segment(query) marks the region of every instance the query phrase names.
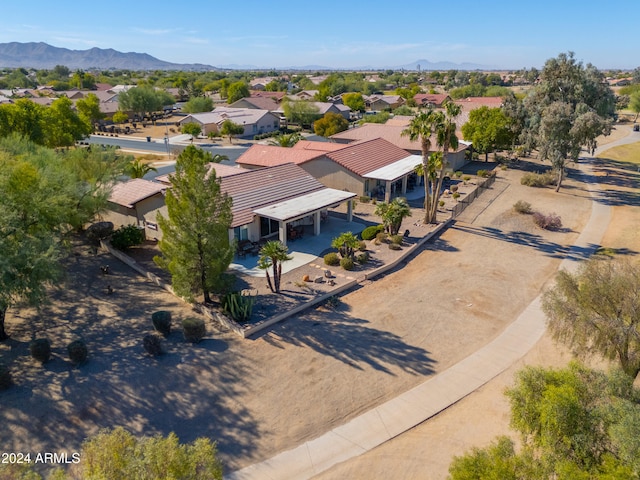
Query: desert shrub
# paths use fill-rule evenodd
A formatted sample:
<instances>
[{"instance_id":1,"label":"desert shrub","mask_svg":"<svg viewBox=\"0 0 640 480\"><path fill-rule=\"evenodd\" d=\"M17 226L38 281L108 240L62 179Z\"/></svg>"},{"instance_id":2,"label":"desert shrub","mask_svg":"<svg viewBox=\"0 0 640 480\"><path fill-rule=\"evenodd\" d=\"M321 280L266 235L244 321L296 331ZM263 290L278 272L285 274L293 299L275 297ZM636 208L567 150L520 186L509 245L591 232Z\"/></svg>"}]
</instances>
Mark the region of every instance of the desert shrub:
<instances>
[{"instance_id":1,"label":"desert shrub","mask_svg":"<svg viewBox=\"0 0 640 480\"><path fill-rule=\"evenodd\" d=\"M456 171L455 170L454 175L457 178L461 178L463 174L463 172L461 171Z\"/></svg>"},{"instance_id":2,"label":"desert shrub","mask_svg":"<svg viewBox=\"0 0 640 480\"><path fill-rule=\"evenodd\" d=\"M187 318L182 321L183 330L183 334L186 341L193 343L199 343L204 337L206 332L206 328L204 320L199 318Z\"/></svg>"},{"instance_id":3,"label":"desert shrub","mask_svg":"<svg viewBox=\"0 0 640 480\"><path fill-rule=\"evenodd\" d=\"M70 361L75 365L79 365L85 362L88 356L88 350L86 344L83 340L78 339L72 342L67 346L67 350Z\"/></svg>"},{"instance_id":4,"label":"desert shrub","mask_svg":"<svg viewBox=\"0 0 640 480\"><path fill-rule=\"evenodd\" d=\"M355 266L354 263L353 258L349 257L345 257L340 260L340 265L343 269L348 271L353 270L354 266Z\"/></svg>"},{"instance_id":5,"label":"desert shrub","mask_svg":"<svg viewBox=\"0 0 640 480\"><path fill-rule=\"evenodd\" d=\"M111 242L112 246L120 250L124 250L133 246L142 244L145 238L144 231L136 226L134 225L121 226L121 227L114 231L111 237Z\"/></svg>"},{"instance_id":6,"label":"desert shrub","mask_svg":"<svg viewBox=\"0 0 640 480\"><path fill-rule=\"evenodd\" d=\"M482 169L481 169L477 171L477 176L479 177L486 178L490 176L490 172L486 170Z\"/></svg>"},{"instance_id":7,"label":"desert shrub","mask_svg":"<svg viewBox=\"0 0 640 480\"><path fill-rule=\"evenodd\" d=\"M455 185L451 185L449 190L451 191L449 192L453 192L453 193L458 191L459 187L457 184L453 184Z\"/></svg>"},{"instance_id":8,"label":"desert shrub","mask_svg":"<svg viewBox=\"0 0 640 480\"><path fill-rule=\"evenodd\" d=\"M398 245L401 245L403 242L403 236L401 235L392 235L390 238L391 243Z\"/></svg>"},{"instance_id":9,"label":"desert shrub","mask_svg":"<svg viewBox=\"0 0 640 480\"><path fill-rule=\"evenodd\" d=\"M531 214L532 212L532 207L530 203L522 200L518 200L513 206L514 210L518 213L523 214Z\"/></svg>"},{"instance_id":10,"label":"desert shrub","mask_svg":"<svg viewBox=\"0 0 640 480\"><path fill-rule=\"evenodd\" d=\"M363 252L367 250L367 245L365 241L360 241L358 247L358 251L359 251Z\"/></svg>"},{"instance_id":11,"label":"desert shrub","mask_svg":"<svg viewBox=\"0 0 640 480\"><path fill-rule=\"evenodd\" d=\"M464 183L466 186L467 182L472 178L469 175L466 175L462 178Z\"/></svg>"},{"instance_id":12,"label":"desert shrub","mask_svg":"<svg viewBox=\"0 0 640 480\"><path fill-rule=\"evenodd\" d=\"M438 204L439 204L439 207L444 207L445 203L445 201L444 200L440 200Z\"/></svg>"},{"instance_id":13,"label":"desert shrub","mask_svg":"<svg viewBox=\"0 0 640 480\"><path fill-rule=\"evenodd\" d=\"M390 250L401 250L402 248L400 244L392 243L391 242L388 246Z\"/></svg>"},{"instance_id":14,"label":"desert shrub","mask_svg":"<svg viewBox=\"0 0 640 480\"><path fill-rule=\"evenodd\" d=\"M114 229L114 224L111 222L104 221L102 222L98 222L91 225L87 228L85 233L88 240L96 243L103 239L107 238L113 233Z\"/></svg>"},{"instance_id":15,"label":"desert shrub","mask_svg":"<svg viewBox=\"0 0 640 480\"><path fill-rule=\"evenodd\" d=\"M222 297L221 304L223 312L229 316L235 321L240 323L249 321L251 317L254 304L255 304L255 297L248 295L244 295L240 292L230 292Z\"/></svg>"},{"instance_id":16,"label":"desert shrub","mask_svg":"<svg viewBox=\"0 0 640 480\"><path fill-rule=\"evenodd\" d=\"M150 355L155 357L162 354L162 346L160 337L155 334L148 334L143 337L143 346L146 352Z\"/></svg>"},{"instance_id":17,"label":"desert shrub","mask_svg":"<svg viewBox=\"0 0 640 480\"><path fill-rule=\"evenodd\" d=\"M363 240L371 240L375 238L377 234L383 230L385 226L381 225L374 225L376 226L371 226L367 227L361 232L361 236Z\"/></svg>"},{"instance_id":18,"label":"desert shrub","mask_svg":"<svg viewBox=\"0 0 640 480\"><path fill-rule=\"evenodd\" d=\"M456 200L460 197L460 193L458 192L453 192L452 197Z\"/></svg>"},{"instance_id":19,"label":"desert shrub","mask_svg":"<svg viewBox=\"0 0 640 480\"><path fill-rule=\"evenodd\" d=\"M357 263L362 264L364 264L368 262L369 260L369 253L367 252L362 252L356 256L356 259Z\"/></svg>"},{"instance_id":20,"label":"desert shrub","mask_svg":"<svg viewBox=\"0 0 640 480\"><path fill-rule=\"evenodd\" d=\"M327 265L331 266L335 266L339 265L340 261L340 259L337 253L335 252L329 252L331 253L327 253L324 257L324 263Z\"/></svg>"},{"instance_id":21,"label":"desert shrub","mask_svg":"<svg viewBox=\"0 0 640 480\"><path fill-rule=\"evenodd\" d=\"M363 203L369 203L371 201L371 197L367 196L360 196L359 199L360 202Z\"/></svg>"},{"instance_id":22,"label":"desert shrub","mask_svg":"<svg viewBox=\"0 0 640 480\"><path fill-rule=\"evenodd\" d=\"M544 187L553 184L555 181L555 175L551 172L546 172L541 174L532 172L527 172L522 176L521 180L521 184L526 186L535 187Z\"/></svg>"},{"instance_id":23,"label":"desert shrub","mask_svg":"<svg viewBox=\"0 0 640 480\"><path fill-rule=\"evenodd\" d=\"M46 338L32 340L29 346L31 356L36 360L42 363L46 362L50 359L51 353L51 345L50 341Z\"/></svg>"},{"instance_id":24,"label":"desert shrub","mask_svg":"<svg viewBox=\"0 0 640 480\"><path fill-rule=\"evenodd\" d=\"M151 315L151 319L155 330L159 332L166 337L170 334L171 328L171 312L167 311L156 311Z\"/></svg>"},{"instance_id":25,"label":"desert shrub","mask_svg":"<svg viewBox=\"0 0 640 480\"><path fill-rule=\"evenodd\" d=\"M6 365L2 364L0 364L0 391L6 389L10 387L12 383L12 379L11 374L9 369Z\"/></svg>"},{"instance_id":26,"label":"desert shrub","mask_svg":"<svg viewBox=\"0 0 640 480\"><path fill-rule=\"evenodd\" d=\"M385 232L379 232L376 236L376 238L375 243L378 245L382 243L386 243L387 242L388 234Z\"/></svg>"},{"instance_id":27,"label":"desert shrub","mask_svg":"<svg viewBox=\"0 0 640 480\"><path fill-rule=\"evenodd\" d=\"M561 218L557 214L553 213L549 214L544 214L539 212L533 213L533 218L534 222L538 227L549 230L553 230L561 228L562 226Z\"/></svg>"}]
</instances>

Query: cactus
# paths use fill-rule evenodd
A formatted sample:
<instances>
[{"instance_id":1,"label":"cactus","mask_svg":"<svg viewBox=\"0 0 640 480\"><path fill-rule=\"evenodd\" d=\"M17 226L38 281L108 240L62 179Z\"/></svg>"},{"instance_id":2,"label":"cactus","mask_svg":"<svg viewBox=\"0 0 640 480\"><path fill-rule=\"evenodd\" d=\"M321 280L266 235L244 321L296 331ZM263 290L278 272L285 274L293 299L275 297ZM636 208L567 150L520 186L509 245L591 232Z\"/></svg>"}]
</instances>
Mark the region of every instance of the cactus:
<instances>
[{"instance_id":1,"label":"cactus","mask_svg":"<svg viewBox=\"0 0 640 480\"><path fill-rule=\"evenodd\" d=\"M30 344L30 352L32 357L38 361L42 363L46 363L49 359L51 355L51 345L49 340L45 338L42 338L33 340Z\"/></svg>"},{"instance_id":2,"label":"cactus","mask_svg":"<svg viewBox=\"0 0 640 480\"><path fill-rule=\"evenodd\" d=\"M68 355L71 362L76 365L82 364L86 361L88 354L88 350L86 345L83 340L75 340L67 346Z\"/></svg>"},{"instance_id":3,"label":"cactus","mask_svg":"<svg viewBox=\"0 0 640 480\"><path fill-rule=\"evenodd\" d=\"M223 297L221 303L223 312L229 316L235 321L240 323L249 321L255 301L255 297L243 294L239 292L230 292Z\"/></svg>"},{"instance_id":4,"label":"cactus","mask_svg":"<svg viewBox=\"0 0 640 480\"><path fill-rule=\"evenodd\" d=\"M166 337L170 334L171 328L171 312L167 311L156 311L151 315L152 322L155 329Z\"/></svg>"},{"instance_id":5,"label":"cactus","mask_svg":"<svg viewBox=\"0 0 640 480\"><path fill-rule=\"evenodd\" d=\"M183 334L186 341L193 343L197 343L201 341L204 336L206 332L206 328L204 320L197 318L187 318L182 321L183 330Z\"/></svg>"}]
</instances>

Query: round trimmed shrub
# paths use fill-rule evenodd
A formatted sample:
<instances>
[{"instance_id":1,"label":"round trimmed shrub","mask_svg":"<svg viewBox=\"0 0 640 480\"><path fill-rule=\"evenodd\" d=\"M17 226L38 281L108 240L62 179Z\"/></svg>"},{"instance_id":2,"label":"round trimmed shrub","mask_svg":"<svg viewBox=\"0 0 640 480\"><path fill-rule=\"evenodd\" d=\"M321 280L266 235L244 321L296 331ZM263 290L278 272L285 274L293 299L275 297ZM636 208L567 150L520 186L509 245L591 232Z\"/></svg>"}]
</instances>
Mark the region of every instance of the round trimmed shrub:
<instances>
[{"instance_id":1,"label":"round trimmed shrub","mask_svg":"<svg viewBox=\"0 0 640 480\"><path fill-rule=\"evenodd\" d=\"M365 264L369 259L369 253L367 252L363 252L359 254L358 254L356 258L356 261L360 264Z\"/></svg>"},{"instance_id":2,"label":"round trimmed shrub","mask_svg":"<svg viewBox=\"0 0 640 480\"><path fill-rule=\"evenodd\" d=\"M365 228L362 232L360 237L364 240L371 240L377 237L375 236L384 229L384 225L373 225L375 226L370 226Z\"/></svg>"},{"instance_id":3,"label":"round trimmed shrub","mask_svg":"<svg viewBox=\"0 0 640 480\"><path fill-rule=\"evenodd\" d=\"M88 240L98 243L99 241L109 237L113 233L114 229L114 223L106 221L98 222L91 225L87 228L85 233Z\"/></svg>"},{"instance_id":4,"label":"round trimmed shrub","mask_svg":"<svg viewBox=\"0 0 640 480\"><path fill-rule=\"evenodd\" d=\"M72 342L67 346L67 350L70 361L75 365L79 365L85 362L88 356L88 350L86 345L83 340L78 339Z\"/></svg>"},{"instance_id":5,"label":"round trimmed shrub","mask_svg":"<svg viewBox=\"0 0 640 480\"><path fill-rule=\"evenodd\" d=\"M146 352L150 355L155 357L162 354L162 350L161 339L157 335L153 334L148 334L143 337L143 346Z\"/></svg>"},{"instance_id":6,"label":"round trimmed shrub","mask_svg":"<svg viewBox=\"0 0 640 480\"><path fill-rule=\"evenodd\" d=\"M403 242L403 236L401 235L393 235L390 237L391 243L398 245L401 245Z\"/></svg>"},{"instance_id":7,"label":"round trimmed shrub","mask_svg":"<svg viewBox=\"0 0 640 480\"><path fill-rule=\"evenodd\" d=\"M379 232L376 236L376 238L375 243L378 245L382 243L386 243L387 241L388 236L386 232Z\"/></svg>"},{"instance_id":8,"label":"round trimmed shrub","mask_svg":"<svg viewBox=\"0 0 640 480\"><path fill-rule=\"evenodd\" d=\"M340 259L337 253L335 252L330 252L324 256L324 263L327 265L332 266L336 266L340 264Z\"/></svg>"},{"instance_id":9,"label":"round trimmed shrub","mask_svg":"<svg viewBox=\"0 0 640 480\"><path fill-rule=\"evenodd\" d=\"M46 363L50 359L51 353L51 345L50 341L46 338L34 339L36 340L31 341L29 347L31 356L36 360L42 363Z\"/></svg>"},{"instance_id":10,"label":"round trimmed shrub","mask_svg":"<svg viewBox=\"0 0 640 480\"><path fill-rule=\"evenodd\" d=\"M352 258L350 257L345 257L340 260L340 265L343 269L348 271L353 270L354 266L354 262Z\"/></svg>"},{"instance_id":11,"label":"round trimmed shrub","mask_svg":"<svg viewBox=\"0 0 640 480\"><path fill-rule=\"evenodd\" d=\"M360 241L359 243L358 250L362 252L366 251L367 250L367 246L365 241Z\"/></svg>"},{"instance_id":12,"label":"round trimmed shrub","mask_svg":"<svg viewBox=\"0 0 640 480\"><path fill-rule=\"evenodd\" d=\"M12 384L12 379L11 374L9 369L6 365L2 364L0 364L0 390L4 390L9 388Z\"/></svg>"},{"instance_id":13,"label":"round trimmed shrub","mask_svg":"<svg viewBox=\"0 0 640 480\"><path fill-rule=\"evenodd\" d=\"M389 243L388 247L389 247L390 250L401 250L402 248L400 244L393 243Z\"/></svg>"},{"instance_id":14,"label":"round trimmed shrub","mask_svg":"<svg viewBox=\"0 0 640 480\"><path fill-rule=\"evenodd\" d=\"M199 343L204 337L206 332L206 328L204 320L199 318L187 318L182 321L183 330L183 334L186 341L193 343Z\"/></svg>"},{"instance_id":15,"label":"round trimmed shrub","mask_svg":"<svg viewBox=\"0 0 640 480\"><path fill-rule=\"evenodd\" d=\"M133 246L142 244L145 239L145 235L144 230L134 225L121 226L121 227L114 231L111 237L111 243L114 248L121 250L125 250Z\"/></svg>"},{"instance_id":16,"label":"round trimmed shrub","mask_svg":"<svg viewBox=\"0 0 640 480\"><path fill-rule=\"evenodd\" d=\"M171 328L171 312L167 311L156 311L151 315L152 322L155 330L159 332L166 337L170 334Z\"/></svg>"}]
</instances>

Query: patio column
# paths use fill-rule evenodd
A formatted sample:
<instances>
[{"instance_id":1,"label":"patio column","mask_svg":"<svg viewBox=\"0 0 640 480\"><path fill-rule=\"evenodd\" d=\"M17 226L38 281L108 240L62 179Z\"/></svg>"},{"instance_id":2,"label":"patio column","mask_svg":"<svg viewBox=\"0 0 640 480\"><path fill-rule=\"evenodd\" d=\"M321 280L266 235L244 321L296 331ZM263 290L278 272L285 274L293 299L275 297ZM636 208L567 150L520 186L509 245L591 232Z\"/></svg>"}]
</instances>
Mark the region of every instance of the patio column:
<instances>
[{"instance_id":1,"label":"patio column","mask_svg":"<svg viewBox=\"0 0 640 480\"><path fill-rule=\"evenodd\" d=\"M348 202L347 207L347 220L348 222L352 222L353 216L352 199L350 199L346 202Z\"/></svg>"},{"instance_id":2,"label":"patio column","mask_svg":"<svg viewBox=\"0 0 640 480\"><path fill-rule=\"evenodd\" d=\"M321 230L320 226L321 220L321 211L319 210L313 213L313 219L314 235L316 236L320 235Z\"/></svg>"},{"instance_id":3,"label":"patio column","mask_svg":"<svg viewBox=\"0 0 640 480\"><path fill-rule=\"evenodd\" d=\"M408 175L406 175L402 177L402 196L406 196L407 190L408 179Z\"/></svg>"},{"instance_id":4,"label":"patio column","mask_svg":"<svg viewBox=\"0 0 640 480\"><path fill-rule=\"evenodd\" d=\"M385 182L385 202L388 203L390 202L391 194L391 186L392 182L387 180Z\"/></svg>"},{"instance_id":5,"label":"patio column","mask_svg":"<svg viewBox=\"0 0 640 480\"><path fill-rule=\"evenodd\" d=\"M279 221L279 239L282 244L286 246L287 244L287 237L286 222L282 221Z\"/></svg>"}]
</instances>

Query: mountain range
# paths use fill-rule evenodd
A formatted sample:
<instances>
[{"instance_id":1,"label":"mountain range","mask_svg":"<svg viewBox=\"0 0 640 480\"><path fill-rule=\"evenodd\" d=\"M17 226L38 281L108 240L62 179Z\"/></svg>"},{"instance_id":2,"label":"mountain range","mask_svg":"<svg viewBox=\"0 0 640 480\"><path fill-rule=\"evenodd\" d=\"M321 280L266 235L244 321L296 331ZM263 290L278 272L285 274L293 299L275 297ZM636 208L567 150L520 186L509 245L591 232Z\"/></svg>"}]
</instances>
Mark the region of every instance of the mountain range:
<instances>
[{"instance_id":1,"label":"mountain range","mask_svg":"<svg viewBox=\"0 0 640 480\"><path fill-rule=\"evenodd\" d=\"M129 52L125 53L110 49L93 48L86 50L77 50L55 47L43 42L31 42L27 43L12 42L8 43L0 43L0 67L19 68L52 69L57 65L63 65L71 69L88 69L165 70L203 71L220 69L241 70L268 70L272 67L249 65L222 65L218 67L204 64L181 64L164 61L145 53ZM492 70L496 67L470 63L432 62L425 59L421 59L405 65L374 66L370 65L350 68L339 68L317 65L293 66L285 66L273 67L278 70L322 71L341 70L414 70L419 69L424 71L435 70Z\"/></svg>"},{"instance_id":2,"label":"mountain range","mask_svg":"<svg viewBox=\"0 0 640 480\"><path fill-rule=\"evenodd\" d=\"M0 43L0 67L19 68L52 69L57 65L63 65L71 69L95 69L160 70L186 70L192 71L215 70L213 66L201 64L179 64L163 61L145 53L129 52L125 53L110 49L93 48L86 50L72 50L65 48L55 47L43 42L31 42L27 43L11 42L9 43Z\"/></svg>"}]
</instances>

